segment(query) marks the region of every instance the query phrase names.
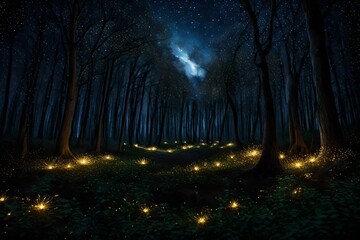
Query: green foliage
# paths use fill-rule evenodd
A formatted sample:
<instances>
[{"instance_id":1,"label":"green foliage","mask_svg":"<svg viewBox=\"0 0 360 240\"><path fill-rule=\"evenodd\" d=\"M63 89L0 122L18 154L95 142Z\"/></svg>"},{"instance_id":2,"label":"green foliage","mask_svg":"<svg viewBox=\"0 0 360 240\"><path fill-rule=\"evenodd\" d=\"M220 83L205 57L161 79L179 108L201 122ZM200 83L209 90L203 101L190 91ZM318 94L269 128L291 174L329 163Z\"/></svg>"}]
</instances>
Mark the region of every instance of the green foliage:
<instances>
[{"instance_id":1,"label":"green foliage","mask_svg":"<svg viewBox=\"0 0 360 240\"><path fill-rule=\"evenodd\" d=\"M234 161L224 164L224 168L217 168L210 165L209 169L202 168L198 171L193 171L193 166L183 167L164 168L152 160L145 166L137 164L137 156L124 159L117 157L112 161L101 161L101 157L92 157L98 162L93 165L77 167L71 170L62 169L52 170L32 170L27 173L33 179L23 191L8 191L6 200L0 203L0 239L22 238L43 239L69 238L74 239L160 239L165 237L172 239L237 239L241 238L266 239L351 238L359 234L360 210L360 190L359 179L354 170L360 170L356 158L328 167L331 174L325 185L314 180L302 178L302 174L284 173L276 179L275 183L255 186L243 174L234 175L228 165L236 166ZM32 208L37 194L55 196L46 210L38 211ZM206 216L206 222L200 225L196 220L201 216ZM232 201L236 201L239 207L233 208L229 207ZM221 189L220 193L215 193L215 189ZM143 208L148 208L149 212L144 212ZM210 161L220 160L223 156Z\"/></svg>"}]
</instances>

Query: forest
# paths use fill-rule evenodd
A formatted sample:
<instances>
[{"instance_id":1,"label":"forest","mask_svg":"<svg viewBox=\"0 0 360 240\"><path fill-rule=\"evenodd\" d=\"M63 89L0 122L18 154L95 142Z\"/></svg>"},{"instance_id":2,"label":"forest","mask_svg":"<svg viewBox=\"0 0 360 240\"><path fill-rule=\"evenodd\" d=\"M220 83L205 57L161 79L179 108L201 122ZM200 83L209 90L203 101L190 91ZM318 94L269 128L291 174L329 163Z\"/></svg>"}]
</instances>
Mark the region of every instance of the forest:
<instances>
[{"instance_id":1,"label":"forest","mask_svg":"<svg viewBox=\"0 0 360 240\"><path fill-rule=\"evenodd\" d=\"M0 239L298 239L357 239L360 235L360 87L358 79L360 75L360 2L347 0L33 0L0 0Z\"/></svg>"}]
</instances>

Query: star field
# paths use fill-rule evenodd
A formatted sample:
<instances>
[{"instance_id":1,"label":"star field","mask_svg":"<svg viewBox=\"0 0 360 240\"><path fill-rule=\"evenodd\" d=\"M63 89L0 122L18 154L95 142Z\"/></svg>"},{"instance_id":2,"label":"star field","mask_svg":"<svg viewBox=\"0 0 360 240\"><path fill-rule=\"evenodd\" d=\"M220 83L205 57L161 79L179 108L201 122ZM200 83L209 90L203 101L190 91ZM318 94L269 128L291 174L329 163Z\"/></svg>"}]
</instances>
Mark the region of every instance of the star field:
<instances>
[{"instance_id":1,"label":"star field","mask_svg":"<svg viewBox=\"0 0 360 240\"><path fill-rule=\"evenodd\" d=\"M235 26L238 21L238 16L240 11L238 3L232 0L227 0L217 1L211 0L193 1L185 0L181 1L161 0L151 0L150 4L156 18L163 23L169 28L171 35L169 46L172 50L173 55L180 61L177 64L181 63L183 70L188 78L197 77L201 78L205 76L205 72L204 67L214 60L215 55L211 45Z\"/></svg>"}]
</instances>

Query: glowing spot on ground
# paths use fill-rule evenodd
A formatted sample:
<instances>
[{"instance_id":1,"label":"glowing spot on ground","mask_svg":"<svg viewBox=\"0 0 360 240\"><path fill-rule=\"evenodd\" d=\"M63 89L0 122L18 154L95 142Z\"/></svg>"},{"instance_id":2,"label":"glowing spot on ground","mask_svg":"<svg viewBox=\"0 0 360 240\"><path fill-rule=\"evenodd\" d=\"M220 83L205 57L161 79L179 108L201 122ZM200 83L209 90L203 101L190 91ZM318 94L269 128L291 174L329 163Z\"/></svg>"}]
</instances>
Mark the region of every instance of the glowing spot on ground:
<instances>
[{"instance_id":1,"label":"glowing spot on ground","mask_svg":"<svg viewBox=\"0 0 360 240\"><path fill-rule=\"evenodd\" d=\"M200 167L196 165L193 167L194 172L195 171L199 171L200 169Z\"/></svg>"},{"instance_id":2,"label":"glowing spot on ground","mask_svg":"<svg viewBox=\"0 0 360 240\"><path fill-rule=\"evenodd\" d=\"M141 209L142 212L146 214L148 214L150 212L150 208L146 207L145 207Z\"/></svg>"},{"instance_id":3,"label":"glowing spot on ground","mask_svg":"<svg viewBox=\"0 0 360 240\"><path fill-rule=\"evenodd\" d=\"M7 198L7 197L3 195L1 196L0 197L0 202L5 202Z\"/></svg>"},{"instance_id":4,"label":"glowing spot on ground","mask_svg":"<svg viewBox=\"0 0 360 240\"><path fill-rule=\"evenodd\" d=\"M55 166L53 165L48 165L47 168L49 170L51 170L55 168Z\"/></svg>"},{"instance_id":5,"label":"glowing spot on ground","mask_svg":"<svg viewBox=\"0 0 360 240\"><path fill-rule=\"evenodd\" d=\"M134 144L134 147L138 147L139 145L138 144Z\"/></svg>"},{"instance_id":6,"label":"glowing spot on ground","mask_svg":"<svg viewBox=\"0 0 360 240\"><path fill-rule=\"evenodd\" d=\"M156 151L158 149L155 147L150 147L145 150L152 151Z\"/></svg>"},{"instance_id":7,"label":"glowing spot on ground","mask_svg":"<svg viewBox=\"0 0 360 240\"><path fill-rule=\"evenodd\" d=\"M235 154L231 154L229 155L230 159L234 159L235 158Z\"/></svg>"},{"instance_id":8,"label":"glowing spot on ground","mask_svg":"<svg viewBox=\"0 0 360 240\"><path fill-rule=\"evenodd\" d=\"M91 159L89 157L85 156L83 157L81 157L77 159L77 163L81 165L90 165L91 163Z\"/></svg>"},{"instance_id":9,"label":"glowing spot on ground","mask_svg":"<svg viewBox=\"0 0 360 240\"><path fill-rule=\"evenodd\" d=\"M47 197L42 197L38 196L36 200L34 205L33 206L34 209L38 211L44 211L48 209L51 203L51 198Z\"/></svg>"},{"instance_id":10,"label":"glowing spot on ground","mask_svg":"<svg viewBox=\"0 0 360 240\"><path fill-rule=\"evenodd\" d=\"M149 160L145 158L142 158L138 160L138 163L141 165L147 165L149 162Z\"/></svg>"},{"instance_id":11,"label":"glowing spot on ground","mask_svg":"<svg viewBox=\"0 0 360 240\"><path fill-rule=\"evenodd\" d=\"M303 167L304 164L301 162L296 162L292 165L296 168L299 168Z\"/></svg>"},{"instance_id":12,"label":"glowing spot on ground","mask_svg":"<svg viewBox=\"0 0 360 240\"><path fill-rule=\"evenodd\" d=\"M279 159L285 159L286 155L285 157L285 154L280 154L279 157Z\"/></svg>"},{"instance_id":13,"label":"glowing spot on ground","mask_svg":"<svg viewBox=\"0 0 360 240\"><path fill-rule=\"evenodd\" d=\"M69 163L70 164L68 164L64 167L67 169L72 169L73 167L73 165Z\"/></svg>"},{"instance_id":14,"label":"glowing spot on ground","mask_svg":"<svg viewBox=\"0 0 360 240\"><path fill-rule=\"evenodd\" d=\"M301 193L302 190L301 187L297 187L299 188L295 188L292 192L293 195L297 195Z\"/></svg>"},{"instance_id":15,"label":"glowing spot on ground","mask_svg":"<svg viewBox=\"0 0 360 240\"><path fill-rule=\"evenodd\" d=\"M222 166L221 165L221 163L219 162L215 162L215 166L218 167Z\"/></svg>"},{"instance_id":16,"label":"glowing spot on ground","mask_svg":"<svg viewBox=\"0 0 360 240\"><path fill-rule=\"evenodd\" d=\"M312 162L316 162L316 158L314 157L310 157L309 160L309 162L314 163Z\"/></svg>"},{"instance_id":17,"label":"glowing spot on ground","mask_svg":"<svg viewBox=\"0 0 360 240\"><path fill-rule=\"evenodd\" d=\"M239 207L239 203L235 201L231 201L233 202L230 202L230 208L235 209L237 209Z\"/></svg>"},{"instance_id":18,"label":"glowing spot on ground","mask_svg":"<svg viewBox=\"0 0 360 240\"><path fill-rule=\"evenodd\" d=\"M181 147L184 151L185 150L190 149L195 147L192 145L186 145Z\"/></svg>"},{"instance_id":19,"label":"glowing spot on ground","mask_svg":"<svg viewBox=\"0 0 360 240\"><path fill-rule=\"evenodd\" d=\"M199 216L197 219L197 223L200 225L204 225L207 221L207 216L203 215L205 216Z\"/></svg>"},{"instance_id":20,"label":"glowing spot on ground","mask_svg":"<svg viewBox=\"0 0 360 240\"><path fill-rule=\"evenodd\" d=\"M313 174L314 173L305 173L304 176L307 180L308 179L312 178Z\"/></svg>"},{"instance_id":21,"label":"glowing spot on ground","mask_svg":"<svg viewBox=\"0 0 360 240\"><path fill-rule=\"evenodd\" d=\"M227 146L230 147L234 146L236 144L232 143L228 143Z\"/></svg>"},{"instance_id":22,"label":"glowing spot on ground","mask_svg":"<svg viewBox=\"0 0 360 240\"><path fill-rule=\"evenodd\" d=\"M104 155L103 158L105 160L112 160L115 158L113 156L108 154L109 155Z\"/></svg>"},{"instance_id":23,"label":"glowing spot on ground","mask_svg":"<svg viewBox=\"0 0 360 240\"><path fill-rule=\"evenodd\" d=\"M44 163L44 167L43 168L47 170L52 170L56 168L56 165L53 163L46 163L48 162Z\"/></svg>"},{"instance_id":24,"label":"glowing spot on ground","mask_svg":"<svg viewBox=\"0 0 360 240\"><path fill-rule=\"evenodd\" d=\"M260 152L257 150L252 150L248 152L247 156L252 157L254 157L259 156Z\"/></svg>"}]
</instances>

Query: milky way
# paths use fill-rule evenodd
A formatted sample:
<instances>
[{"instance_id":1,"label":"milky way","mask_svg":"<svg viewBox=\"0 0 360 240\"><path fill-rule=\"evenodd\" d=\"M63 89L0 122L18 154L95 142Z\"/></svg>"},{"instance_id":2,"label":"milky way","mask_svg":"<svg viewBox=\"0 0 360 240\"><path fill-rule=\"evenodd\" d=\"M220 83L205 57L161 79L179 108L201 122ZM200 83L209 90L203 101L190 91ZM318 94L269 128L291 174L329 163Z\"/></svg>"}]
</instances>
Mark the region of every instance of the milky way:
<instances>
[{"instance_id":1,"label":"milky way","mask_svg":"<svg viewBox=\"0 0 360 240\"><path fill-rule=\"evenodd\" d=\"M223 35L237 23L237 14L239 7L236 1L228 0L222 0L218 1L212 0L201 0L197 1L185 0L151 0L150 3L158 20L168 27L171 37L168 44L172 53L176 58L174 65L181 71L191 80L195 78L202 79L206 76L206 67L213 62L216 56L215 52L213 48L213 43L218 41L221 36Z\"/></svg>"}]
</instances>

